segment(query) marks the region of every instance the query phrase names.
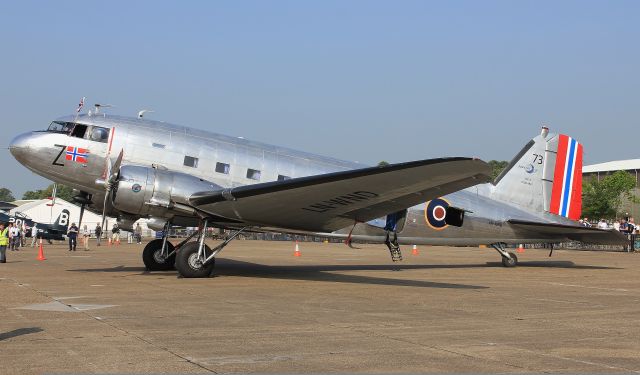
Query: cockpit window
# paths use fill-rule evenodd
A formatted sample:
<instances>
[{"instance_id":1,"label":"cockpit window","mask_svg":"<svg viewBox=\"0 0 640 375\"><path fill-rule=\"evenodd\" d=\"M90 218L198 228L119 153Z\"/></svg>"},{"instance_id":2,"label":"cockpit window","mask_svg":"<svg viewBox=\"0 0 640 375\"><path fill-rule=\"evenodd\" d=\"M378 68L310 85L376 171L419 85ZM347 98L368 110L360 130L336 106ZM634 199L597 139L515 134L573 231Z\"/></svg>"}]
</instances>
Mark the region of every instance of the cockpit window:
<instances>
[{"instance_id":1,"label":"cockpit window","mask_svg":"<svg viewBox=\"0 0 640 375\"><path fill-rule=\"evenodd\" d=\"M71 136L74 137L80 138L84 138L87 128L87 126L82 124L75 124L73 131L71 132Z\"/></svg>"},{"instance_id":2,"label":"cockpit window","mask_svg":"<svg viewBox=\"0 0 640 375\"><path fill-rule=\"evenodd\" d=\"M56 121L53 121L48 128L47 131L52 132L69 133L73 127L74 125L73 123Z\"/></svg>"},{"instance_id":3,"label":"cockpit window","mask_svg":"<svg viewBox=\"0 0 640 375\"><path fill-rule=\"evenodd\" d=\"M88 126L88 125L70 122L54 121L50 124L47 130L49 132L63 133L73 137L82 138L97 142L106 143L108 142L109 134L109 130L110 129L96 126Z\"/></svg>"},{"instance_id":4,"label":"cockpit window","mask_svg":"<svg viewBox=\"0 0 640 375\"><path fill-rule=\"evenodd\" d=\"M90 134L90 140L100 142L106 143L108 140L109 134L109 130L105 128L99 127L93 127Z\"/></svg>"}]
</instances>

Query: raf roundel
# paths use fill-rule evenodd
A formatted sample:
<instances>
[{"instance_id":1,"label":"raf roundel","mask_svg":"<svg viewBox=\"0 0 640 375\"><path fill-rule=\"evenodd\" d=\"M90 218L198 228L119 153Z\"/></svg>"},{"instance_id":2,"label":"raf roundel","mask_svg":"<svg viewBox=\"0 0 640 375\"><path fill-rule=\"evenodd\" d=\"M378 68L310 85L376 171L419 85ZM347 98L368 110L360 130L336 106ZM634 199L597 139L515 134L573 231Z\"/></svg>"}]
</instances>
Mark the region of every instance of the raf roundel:
<instances>
[{"instance_id":1,"label":"raf roundel","mask_svg":"<svg viewBox=\"0 0 640 375\"><path fill-rule=\"evenodd\" d=\"M436 230L442 230L448 226L445 221L446 213L449 203L445 200L441 198L437 198L430 201L426 203L425 212L425 219L428 226Z\"/></svg>"}]
</instances>

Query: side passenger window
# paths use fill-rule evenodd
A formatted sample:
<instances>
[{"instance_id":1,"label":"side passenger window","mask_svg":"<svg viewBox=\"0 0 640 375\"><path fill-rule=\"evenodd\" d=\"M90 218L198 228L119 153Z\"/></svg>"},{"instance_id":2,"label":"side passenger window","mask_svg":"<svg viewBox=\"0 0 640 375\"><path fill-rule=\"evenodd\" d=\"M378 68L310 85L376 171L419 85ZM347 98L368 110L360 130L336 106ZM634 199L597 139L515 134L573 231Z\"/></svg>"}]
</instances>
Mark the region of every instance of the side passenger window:
<instances>
[{"instance_id":1,"label":"side passenger window","mask_svg":"<svg viewBox=\"0 0 640 375\"><path fill-rule=\"evenodd\" d=\"M246 178L254 180L259 181L261 176L261 172L260 170L250 169L250 167L247 171Z\"/></svg>"},{"instance_id":2,"label":"side passenger window","mask_svg":"<svg viewBox=\"0 0 640 375\"><path fill-rule=\"evenodd\" d=\"M230 173L230 166L229 164L217 162L216 165L215 170L217 173L228 174Z\"/></svg>"}]
</instances>

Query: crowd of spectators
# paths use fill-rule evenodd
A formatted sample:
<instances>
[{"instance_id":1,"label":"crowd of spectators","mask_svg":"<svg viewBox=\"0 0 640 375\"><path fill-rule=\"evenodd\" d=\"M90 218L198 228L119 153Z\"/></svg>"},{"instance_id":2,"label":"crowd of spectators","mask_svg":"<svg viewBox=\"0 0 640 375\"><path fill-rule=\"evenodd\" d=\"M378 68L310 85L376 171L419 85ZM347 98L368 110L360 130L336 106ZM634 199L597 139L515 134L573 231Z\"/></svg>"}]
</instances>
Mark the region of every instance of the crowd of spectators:
<instances>
[{"instance_id":1,"label":"crowd of spectators","mask_svg":"<svg viewBox=\"0 0 640 375\"><path fill-rule=\"evenodd\" d=\"M579 219L580 225L587 227L596 227L600 229L614 229L619 231L622 233L627 235L630 241L630 246L627 247L627 251L635 251L636 248L635 243L637 235L640 234L640 224L636 225L633 217L625 217L621 219L612 221L608 221L604 219L601 219L596 223L591 222L586 216L585 219Z\"/></svg>"}]
</instances>

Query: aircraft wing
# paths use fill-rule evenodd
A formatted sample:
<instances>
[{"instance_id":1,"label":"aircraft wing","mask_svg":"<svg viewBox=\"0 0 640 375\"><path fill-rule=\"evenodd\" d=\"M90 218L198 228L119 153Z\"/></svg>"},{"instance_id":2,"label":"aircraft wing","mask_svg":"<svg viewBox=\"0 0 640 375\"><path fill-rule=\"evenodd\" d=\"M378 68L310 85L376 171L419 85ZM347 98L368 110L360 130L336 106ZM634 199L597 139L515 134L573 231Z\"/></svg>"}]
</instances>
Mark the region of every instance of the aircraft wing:
<instances>
[{"instance_id":1,"label":"aircraft wing","mask_svg":"<svg viewBox=\"0 0 640 375\"><path fill-rule=\"evenodd\" d=\"M487 163L477 159L467 158L441 158L388 165L305 177L275 182L256 184L221 190L194 193L188 201L199 210L212 216L224 218L250 225L273 227L316 232L330 232L351 225L356 221L365 222L471 186L489 181L491 170Z\"/></svg>"},{"instance_id":2,"label":"aircraft wing","mask_svg":"<svg viewBox=\"0 0 640 375\"><path fill-rule=\"evenodd\" d=\"M562 224L533 222L521 220L512 219L507 221L512 227L536 233L541 233L547 235L552 235L563 236L570 240L593 244L610 245L625 245L629 244L629 240L627 236L616 230L608 230L591 227L574 226Z\"/></svg>"}]
</instances>

